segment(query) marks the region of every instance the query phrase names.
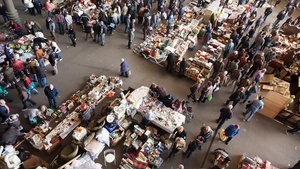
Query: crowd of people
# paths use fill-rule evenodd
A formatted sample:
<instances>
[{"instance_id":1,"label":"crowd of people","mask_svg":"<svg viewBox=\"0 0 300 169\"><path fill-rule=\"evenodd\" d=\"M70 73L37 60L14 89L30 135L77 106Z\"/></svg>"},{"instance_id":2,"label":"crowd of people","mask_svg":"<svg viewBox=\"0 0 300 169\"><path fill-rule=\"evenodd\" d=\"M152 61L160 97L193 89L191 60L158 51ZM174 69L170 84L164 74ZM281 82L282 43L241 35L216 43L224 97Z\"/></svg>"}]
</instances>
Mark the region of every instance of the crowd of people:
<instances>
[{"instance_id":1,"label":"crowd of people","mask_svg":"<svg viewBox=\"0 0 300 169\"><path fill-rule=\"evenodd\" d=\"M100 11L98 18L92 18L85 12L77 18L73 18L66 8L54 9L49 0L45 0L44 5L38 0L23 0L24 8L31 15L41 15L44 10L47 14L45 21L46 27L52 37L51 41L43 36L34 38L34 57L23 62L17 53L13 52L11 44L7 43L4 49L6 59L2 66L2 71L4 78L1 88L2 93L0 103L0 111L1 123L9 124L9 127L0 141L15 145L17 136L25 134L18 124L12 123L13 119L17 122L19 117L11 115L9 107L6 103L14 100L7 91L6 86L16 89L23 106L21 110L30 112L25 115L31 125L36 124L36 118L43 118L41 112L45 112L45 106L32 109L27 108L28 101L33 106L37 105L30 93L39 94L38 88L42 88L49 103L49 108L58 108L57 99L59 91L55 85L47 83L47 77L45 60L48 60L52 68L52 75L58 74L57 62L62 60L61 50L56 42L56 32L63 36L67 33L73 47L77 46L77 37L74 29L75 21L82 26L85 35L85 40L92 38L94 42L104 47L106 34L112 35L117 26L124 25L124 33L128 34L128 41L127 48L130 49L135 37L136 24L141 25L144 40L162 23L167 23L167 29L165 34L169 34L175 22L182 19L185 9L183 0L170 0L169 4L162 0L157 0L157 10L153 5L153 0L135 1L118 1L112 4L110 10L103 10L102 1L98 1L97 7ZM186 132L181 125L173 133L174 143L168 159L187 146L184 156L188 159L196 149L202 149L202 145L212 137L213 133L218 131L226 121L232 118L234 108L238 103L245 104L253 94L258 92L258 84L266 72L268 64L278 56L269 47L278 45L279 28L286 24L300 26L300 16L294 19L291 16L299 4L289 0L284 9L278 14L274 23L268 23L263 26L269 15L273 13L273 8L281 2L277 0L274 6L267 7L262 15L257 12L257 8L262 8L266 1L258 0L251 2L240 0L237 5L249 4L246 11L235 20L234 24L237 28L233 30L221 56L213 62L213 71L210 78L204 79L198 79L196 83L191 86L188 98L196 102L204 103L213 99L215 93L223 86L232 86L233 90L224 107L220 109L220 116L215 120L218 124L215 132L210 126L203 126L200 130L200 134L188 143L186 141ZM26 20L23 25L26 32L22 32L22 25L14 21L9 21L4 4L0 4L0 12L5 22L10 22L10 28L20 37L24 34L36 35L40 32L44 32L40 23L36 21ZM185 101L177 99L167 93L164 88L153 84L150 88L154 97L163 102L168 107L182 113ZM254 114L264 106L263 97L260 96L246 104L246 110L243 114L245 117L244 121L250 121ZM218 149L213 153L217 154L214 163L215 167L224 168L230 161L229 155L220 157L220 150L224 154L224 150ZM226 144L239 133L240 128L238 124L231 124L225 130ZM219 28L210 22L206 27L203 43L204 47L212 37L212 30ZM169 53L167 59L166 70L172 74L175 64L175 53ZM120 75L129 77L129 67L127 61L121 58ZM178 78L184 77L188 62L184 58L180 60ZM299 126L286 132L293 133L299 131ZM228 6L228 1L221 0L221 6ZM198 1L199 6L205 6L205 1ZM279 23L287 17L286 21L279 27ZM148 119L145 123L151 121L151 114Z\"/></svg>"}]
</instances>

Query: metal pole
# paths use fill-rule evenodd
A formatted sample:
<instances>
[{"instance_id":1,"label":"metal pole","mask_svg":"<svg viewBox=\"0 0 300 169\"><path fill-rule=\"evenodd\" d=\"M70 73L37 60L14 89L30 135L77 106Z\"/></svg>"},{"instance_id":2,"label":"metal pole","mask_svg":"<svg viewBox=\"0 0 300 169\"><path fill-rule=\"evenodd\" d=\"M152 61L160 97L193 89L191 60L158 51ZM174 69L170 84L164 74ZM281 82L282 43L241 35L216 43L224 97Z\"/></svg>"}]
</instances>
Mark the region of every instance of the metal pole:
<instances>
[{"instance_id":1,"label":"metal pole","mask_svg":"<svg viewBox=\"0 0 300 169\"><path fill-rule=\"evenodd\" d=\"M210 151L213 143L217 134L219 130L219 128L217 128L216 131L215 131L210 143L209 147L208 148L203 161L201 165L201 168L203 168L205 164Z\"/></svg>"}]
</instances>

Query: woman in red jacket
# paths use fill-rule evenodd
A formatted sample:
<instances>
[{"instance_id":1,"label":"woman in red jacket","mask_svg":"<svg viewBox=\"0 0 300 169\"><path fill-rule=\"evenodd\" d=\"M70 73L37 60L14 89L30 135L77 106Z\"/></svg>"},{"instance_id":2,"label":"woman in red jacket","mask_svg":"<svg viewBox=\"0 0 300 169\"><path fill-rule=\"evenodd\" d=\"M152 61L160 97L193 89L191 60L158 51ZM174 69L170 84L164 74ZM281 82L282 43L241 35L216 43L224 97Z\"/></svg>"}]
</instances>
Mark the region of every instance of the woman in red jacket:
<instances>
[{"instance_id":1,"label":"woman in red jacket","mask_svg":"<svg viewBox=\"0 0 300 169\"><path fill-rule=\"evenodd\" d=\"M35 94L39 94L39 92L35 87L35 86L34 82L31 82L30 78L28 76L24 75L23 78L23 82L26 89L26 91L30 99L32 89L35 93Z\"/></svg>"}]
</instances>

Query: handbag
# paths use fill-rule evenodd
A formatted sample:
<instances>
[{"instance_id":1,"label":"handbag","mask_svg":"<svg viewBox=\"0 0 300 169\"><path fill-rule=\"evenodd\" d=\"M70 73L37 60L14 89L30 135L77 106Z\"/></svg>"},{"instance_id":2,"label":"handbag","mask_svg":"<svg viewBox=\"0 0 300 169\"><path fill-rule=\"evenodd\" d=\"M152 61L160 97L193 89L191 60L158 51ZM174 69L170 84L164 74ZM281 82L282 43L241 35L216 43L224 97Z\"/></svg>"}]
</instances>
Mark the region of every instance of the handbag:
<instances>
[{"instance_id":1,"label":"handbag","mask_svg":"<svg viewBox=\"0 0 300 169\"><path fill-rule=\"evenodd\" d=\"M227 138L227 136L225 134L225 130L224 129L220 129L219 133L218 134L221 141L225 141Z\"/></svg>"},{"instance_id":2,"label":"handbag","mask_svg":"<svg viewBox=\"0 0 300 169\"><path fill-rule=\"evenodd\" d=\"M30 87L29 85L28 90L33 90L31 89L35 88L35 83L34 82L30 82Z\"/></svg>"},{"instance_id":3,"label":"handbag","mask_svg":"<svg viewBox=\"0 0 300 169\"><path fill-rule=\"evenodd\" d=\"M128 70L128 76L131 76L131 70Z\"/></svg>"},{"instance_id":4,"label":"handbag","mask_svg":"<svg viewBox=\"0 0 300 169\"><path fill-rule=\"evenodd\" d=\"M212 97L214 96L210 95L208 97L207 95L207 100L210 101L214 98Z\"/></svg>"}]
</instances>

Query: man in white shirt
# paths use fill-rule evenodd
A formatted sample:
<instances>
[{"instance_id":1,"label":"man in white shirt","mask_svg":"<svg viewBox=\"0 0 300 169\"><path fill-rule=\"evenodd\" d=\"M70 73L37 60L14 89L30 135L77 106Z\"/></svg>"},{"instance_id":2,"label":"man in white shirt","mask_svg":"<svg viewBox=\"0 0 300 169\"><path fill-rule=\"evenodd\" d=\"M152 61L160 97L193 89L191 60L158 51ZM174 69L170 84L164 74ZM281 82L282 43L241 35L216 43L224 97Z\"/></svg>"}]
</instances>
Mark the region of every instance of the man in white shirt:
<instances>
[{"instance_id":1,"label":"man in white shirt","mask_svg":"<svg viewBox=\"0 0 300 169\"><path fill-rule=\"evenodd\" d=\"M67 11L66 14L65 18L67 29L69 30L72 25L73 22L72 17Z\"/></svg>"}]
</instances>

